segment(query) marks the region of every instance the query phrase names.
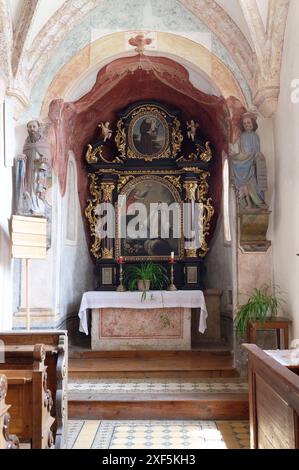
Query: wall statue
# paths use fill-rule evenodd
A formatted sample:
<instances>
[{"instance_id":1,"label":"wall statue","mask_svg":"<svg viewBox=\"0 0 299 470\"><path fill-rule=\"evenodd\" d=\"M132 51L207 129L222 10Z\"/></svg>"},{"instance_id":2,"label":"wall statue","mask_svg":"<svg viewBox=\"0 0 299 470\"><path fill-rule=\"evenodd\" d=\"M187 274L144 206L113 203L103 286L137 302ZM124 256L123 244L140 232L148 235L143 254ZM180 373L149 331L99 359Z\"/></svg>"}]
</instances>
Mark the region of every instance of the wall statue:
<instances>
[{"instance_id":1,"label":"wall statue","mask_svg":"<svg viewBox=\"0 0 299 470\"><path fill-rule=\"evenodd\" d=\"M23 215L39 216L46 217L50 223L51 216L51 207L46 198L46 192L48 188L48 180L50 176L50 171L49 167L51 160L50 146L45 137L42 135L40 123L36 120L32 120L27 123L28 136L25 141L23 148L23 154L18 156L16 160L16 214ZM50 235L48 235L48 248L50 243ZM51 229L48 223L48 231Z\"/></svg>"},{"instance_id":2,"label":"wall statue","mask_svg":"<svg viewBox=\"0 0 299 470\"><path fill-rule=\"evenodd\" d=\"M265 252L272 243L266 239L269 222L269 218L270 212L265 201L265 193L267 190L267 172L265 158L260 149L260 141L259 137L256 133L257 127L256 116L250 113L246 113L241 116L240 136L235 144L230 145L230 162L232 183L235 187L238 201L240 222L239 227L239 243L244 252Z\"/></svg>"},{"instance_id":3,"label":"wall statue","mask_svg":"<svg viewBox=\"0 0 299 470\"><path fill-rule=\"evenodd\" d=\"M247 210L267 210L268 206L265 202L265 193L267 190L267 172L265 158L260 149L260 141L259 137L256 133L257 127L256 116L250 113L245 113L241 118L241 123L240 127L241 131L240 136L236 143L230 145L230 161L232 182L236 190L240 209Z\"/></svg>"}]
</instances>

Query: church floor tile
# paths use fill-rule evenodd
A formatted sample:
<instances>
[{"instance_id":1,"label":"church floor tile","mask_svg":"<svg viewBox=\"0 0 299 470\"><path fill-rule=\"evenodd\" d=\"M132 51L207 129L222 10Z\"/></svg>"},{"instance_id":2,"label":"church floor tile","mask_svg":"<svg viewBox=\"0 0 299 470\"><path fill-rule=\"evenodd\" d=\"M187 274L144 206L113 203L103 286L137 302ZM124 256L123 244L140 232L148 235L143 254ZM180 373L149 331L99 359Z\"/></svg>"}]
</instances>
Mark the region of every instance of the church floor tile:
<instances>
[{"instance_id":1,"label":"church floor tile","mask_svg":"<svg viewBox=\"0 0 299 470\"><path fill-rule=\"evenodd\" d=\"M184 394L197 392L206 393L246 393L248 388L246 380L238 378L214 379L179 379L175 380L171 379L107 379L84 378L84 379L69 380L69 392L71 396L76 396L87 392L116 394L119 393L125 394L140 393L180 393Z\"/></svg>"},{"instance_id":2,"label":"church floor tile","mask_svg":"<svg viewBox=\"0 0 299 470\"><path fill-rule=\"evenodd\" d=\"M136 421L120 420L69 420L69 427L68 448L115 449L197 449L234 449L249 448L249 426L248 421L174 421L140 420Z\"/></svg>"}]
</instances>

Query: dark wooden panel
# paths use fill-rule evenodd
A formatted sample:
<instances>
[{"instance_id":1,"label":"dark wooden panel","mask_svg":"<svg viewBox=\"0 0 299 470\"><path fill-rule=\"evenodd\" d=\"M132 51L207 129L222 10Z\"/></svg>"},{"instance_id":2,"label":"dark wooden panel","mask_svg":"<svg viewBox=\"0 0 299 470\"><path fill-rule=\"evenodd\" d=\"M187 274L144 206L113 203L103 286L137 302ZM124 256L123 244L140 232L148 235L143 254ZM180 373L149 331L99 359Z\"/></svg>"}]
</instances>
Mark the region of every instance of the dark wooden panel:
<instances>
[{"instance_id":1,"label":"dark wooden panel","mask_svg":"<svg viewBox=\"0 0 299 470\"><path fill-rule=\"evenodd\" d=\"M256 378L256 388L258 435L259 448L291 449L295 447L294 434L294 425L293 410L288 405L262 378L257 375Z\"/></svg>"},{"instance_id":2,"label":"dark wooden panel","mask_svg":"<svg viewBox=\"0 0 299 470\"><path fill-rule=\"evenodd\" d=\"M248 368L249 376L249 398L250 432L251 448L267 448L284 449L299 448L299 377L287 368L271 357L254 344L242 344L249 354Z\"/></svg>"}]
</instances>

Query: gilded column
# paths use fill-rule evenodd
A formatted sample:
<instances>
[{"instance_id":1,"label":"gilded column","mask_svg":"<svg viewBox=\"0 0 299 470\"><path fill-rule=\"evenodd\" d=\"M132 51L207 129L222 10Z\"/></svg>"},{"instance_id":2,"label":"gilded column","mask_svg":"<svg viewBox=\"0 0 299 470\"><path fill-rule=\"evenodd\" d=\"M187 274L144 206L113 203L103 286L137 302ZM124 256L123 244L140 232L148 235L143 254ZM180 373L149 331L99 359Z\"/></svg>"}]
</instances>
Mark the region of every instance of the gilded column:
<instances>
[{"instance_id":1,"label":"gilded column","mask_svg":"<svg viewBox=\"0 0 299 470\"><path fill-rule=\"evenodd\" d=\"M113 192L115 188L115 184L112 182L102 182L100 186L102 194L102 201L104 204L103 208L108 220L109 216L109 211L110 207L109 206L113 204ZM109 237L109 232L106 237L102 238L101 249L101 255L102 259L114 259L114 238Z\"/></svg>"},{"instance_id":2,"label":"gilded column","mask_svg":"<svg viewBox=\"0 0 299 470\"><path fill-rule=\"evenodd\" d=\"M185 190L185 203L187 203L185 214L185 226L188 230L188 237L185 236L185 256L189 258L192 257L196 257L195 232L196 234L195 225L195 212L196 192L198 185L196 180L188 180L184 182L183 186ZM190 237L189 235L190 231Z\"/></svg>"}]
</instances>

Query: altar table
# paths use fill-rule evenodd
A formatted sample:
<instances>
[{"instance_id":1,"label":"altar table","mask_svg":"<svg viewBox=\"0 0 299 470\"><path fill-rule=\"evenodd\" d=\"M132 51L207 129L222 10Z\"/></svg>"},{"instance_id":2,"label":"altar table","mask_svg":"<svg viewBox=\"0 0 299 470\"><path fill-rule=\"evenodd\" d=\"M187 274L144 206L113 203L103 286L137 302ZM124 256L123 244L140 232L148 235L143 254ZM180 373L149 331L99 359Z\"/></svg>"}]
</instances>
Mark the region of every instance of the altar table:
<instances>
[{"instance_id":1,"label":"altar table","mask_svg":"<svg viewBox=\"0 0 299 470\"><path fill-rule=\"evenodd\" d=\"M191 308L201 308L199 324L199 331L203 334L206 328L207 312L203 291L177 291L148 291L145 300L141 300L142 292L93 291L84 293L82 297L79 313L80 323L79 330L88 336L88 309L92 309L92 326L91 330L92 342L92 349L112 350L143 349L191 349Z\"/></svg>"}]
</instances>

